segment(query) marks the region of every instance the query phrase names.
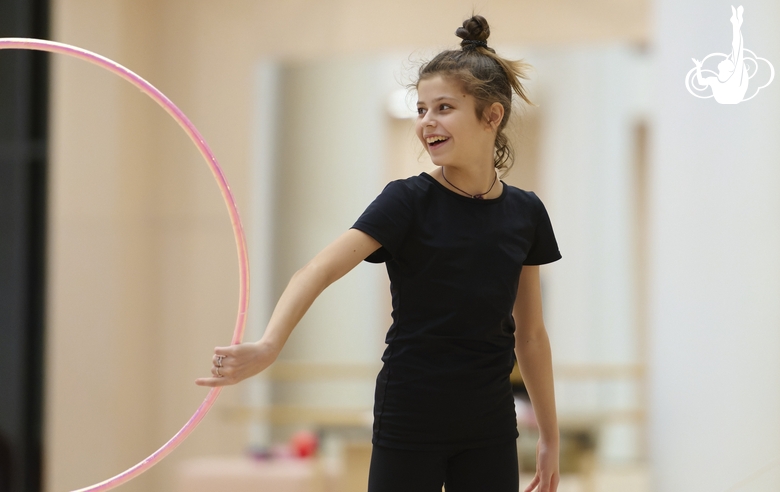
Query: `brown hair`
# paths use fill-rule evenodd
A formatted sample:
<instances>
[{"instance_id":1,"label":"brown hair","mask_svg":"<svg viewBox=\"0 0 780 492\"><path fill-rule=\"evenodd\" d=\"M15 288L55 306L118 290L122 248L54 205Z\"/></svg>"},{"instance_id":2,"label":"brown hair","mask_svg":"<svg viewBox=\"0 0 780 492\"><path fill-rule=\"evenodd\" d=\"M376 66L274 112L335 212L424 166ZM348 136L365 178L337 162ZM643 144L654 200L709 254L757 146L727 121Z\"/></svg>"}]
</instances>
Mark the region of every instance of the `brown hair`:
<instances>
[{"instance_id":1,"label":"brown hair","mask_svg":"<svg viewBox=\"0 0 780 492\"><path fill-rule=\"evenodd\" d=\"M527 96L520 78L528 79L527 72L532 66L524 62L508 60L497 55L494 49L487 46L490 29L486 19L478 14L468 19L454 33L462 39L460 50L444 50L419 68L418 77L415 87L423 80L438 75L455 81L461 84L464 91L476 99L477 118L483 119L486 106L498 101L504 108L504 117L497 130L494 159L494 166L505 175L513 165L514 152L504 131L511 114L513 92L529 104L534 105Z\"/></svg>"}]
</instances>

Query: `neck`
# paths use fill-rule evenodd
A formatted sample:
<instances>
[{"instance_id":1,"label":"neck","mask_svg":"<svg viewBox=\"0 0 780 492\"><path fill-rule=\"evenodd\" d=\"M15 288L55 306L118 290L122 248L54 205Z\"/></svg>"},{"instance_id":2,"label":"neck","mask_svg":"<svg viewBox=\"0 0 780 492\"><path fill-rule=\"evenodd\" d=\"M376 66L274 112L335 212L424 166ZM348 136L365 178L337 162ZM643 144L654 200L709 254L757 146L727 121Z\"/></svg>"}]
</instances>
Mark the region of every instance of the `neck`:
<instances>
[{"instance_id":1,"label":"neck","mask_svg":"<svg viewBox=\"0 0 780 492\"><path fill-rule=\"evenodd\" d=\"M501 186L497 178L497 174L495 168L491 167L465 169L448 166L442 166L438 173L441 177L440 181L444 181L443 184L454 191L464 195L472 196L485 194L482 198L492 198L501 194Z\"/></svg>"}]
</instances>

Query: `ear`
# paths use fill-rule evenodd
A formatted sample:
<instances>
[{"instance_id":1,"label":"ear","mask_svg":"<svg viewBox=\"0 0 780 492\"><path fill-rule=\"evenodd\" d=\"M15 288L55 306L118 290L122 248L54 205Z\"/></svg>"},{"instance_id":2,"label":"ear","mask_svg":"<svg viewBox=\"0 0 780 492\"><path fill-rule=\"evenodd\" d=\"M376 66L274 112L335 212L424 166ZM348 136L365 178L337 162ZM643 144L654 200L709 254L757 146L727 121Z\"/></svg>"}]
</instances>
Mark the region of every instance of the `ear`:
<instances>
[{"instance_id":1,"label":"ear","mask_svg":"<svg viewBox=\"0 0 780 492\"><path fill-rule=\"evenodd\" d=\"M500 125L503 119L505 113L503 105L498 102L494 102L485 110L485 114L487 122L491 128L494 132Z\"/></svg>"}]
</instances>

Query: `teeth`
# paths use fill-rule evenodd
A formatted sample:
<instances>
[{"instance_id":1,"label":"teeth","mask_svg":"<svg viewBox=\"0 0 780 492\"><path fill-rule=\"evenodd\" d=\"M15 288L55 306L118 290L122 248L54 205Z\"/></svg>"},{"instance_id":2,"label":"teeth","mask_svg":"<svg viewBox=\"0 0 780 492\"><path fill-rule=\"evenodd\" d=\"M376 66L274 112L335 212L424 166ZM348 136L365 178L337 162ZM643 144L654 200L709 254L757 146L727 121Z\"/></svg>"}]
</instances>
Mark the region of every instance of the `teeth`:
<instances>
[{"instance_id":1,"label":"teeth","mask_svg":"<svg viewBox=\"0 0 780 492\"><path fill-rule=\"evenodd\" d=\"M432 144L438 142L438 141L442 141L447 139L447 137L439 136L430 136L432 137L427 137L426 140L428 144Z\"/></svg>"}]
</instances>

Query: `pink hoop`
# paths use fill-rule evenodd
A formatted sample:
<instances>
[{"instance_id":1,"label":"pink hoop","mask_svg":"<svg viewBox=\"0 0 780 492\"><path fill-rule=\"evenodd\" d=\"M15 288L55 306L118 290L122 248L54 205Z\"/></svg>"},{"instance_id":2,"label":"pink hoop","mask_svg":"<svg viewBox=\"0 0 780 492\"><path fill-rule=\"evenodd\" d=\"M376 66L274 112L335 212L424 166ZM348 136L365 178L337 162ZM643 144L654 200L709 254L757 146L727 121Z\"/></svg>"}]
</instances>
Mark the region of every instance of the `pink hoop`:
<instances>
[{"instance_id":1,"label":"pink hoop","mask_svg":"<svg viewBox=\"0 0 780 492\"><path fill-rule=\"evenodd\" d=\"M0 49L20 49L42 51L61 54L84 60L106 69L131 83L160 105L186 132L208 164L217 182L228 209L235 237L238 253L240 282L238 314L231 344L241 344L245 327L249 285L248 255L245 236L235 201L221 167L200 133L179 108L151 84L127 68L107 58L87 50L65 44L44 40L24 38L0 38ZM127 470L109 479L73 492L93 492L109 490L122 484L139 475L154 465L176 448L194 429L204 417L219 395L221 388L217 387L211 389L207 396L187 423L167 442L150 456Z\"/></svg>"}]
</instances>

